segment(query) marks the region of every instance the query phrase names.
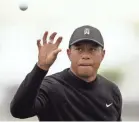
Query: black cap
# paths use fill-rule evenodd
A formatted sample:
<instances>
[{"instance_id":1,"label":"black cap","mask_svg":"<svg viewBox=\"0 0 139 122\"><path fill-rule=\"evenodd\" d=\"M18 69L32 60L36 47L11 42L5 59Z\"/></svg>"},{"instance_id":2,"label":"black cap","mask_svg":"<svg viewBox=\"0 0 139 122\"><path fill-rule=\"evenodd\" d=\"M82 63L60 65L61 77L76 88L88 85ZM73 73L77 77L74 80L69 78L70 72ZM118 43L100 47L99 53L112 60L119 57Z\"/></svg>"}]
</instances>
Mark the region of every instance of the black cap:
<instances>
[{"instance_id":1,"label":"black cap","mask_svg":"<svg viewBox=\"0 0 139 122\"><path fill-rule=\"evenodd\" d=\"M94 42L103 47L104 47L104 43L103 38L100 32L97 28L87 25L83 26L76 28L71 36L69 43L69 47L74 44L78 42L85 41L90 41Z\"/></svg>"}]
</instances>

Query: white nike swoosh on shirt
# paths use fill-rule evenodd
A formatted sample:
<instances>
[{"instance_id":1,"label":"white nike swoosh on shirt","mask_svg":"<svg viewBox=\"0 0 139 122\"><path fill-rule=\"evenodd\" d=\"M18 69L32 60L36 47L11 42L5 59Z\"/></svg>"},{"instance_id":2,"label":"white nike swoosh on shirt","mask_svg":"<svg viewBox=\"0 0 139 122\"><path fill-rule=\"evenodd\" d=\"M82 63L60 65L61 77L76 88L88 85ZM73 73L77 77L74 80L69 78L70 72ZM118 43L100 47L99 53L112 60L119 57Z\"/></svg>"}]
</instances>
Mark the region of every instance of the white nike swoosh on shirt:
<instances>
[{"instance_id":1,"label":"white nike swoosh on shirt","mask_svg":"<svg viewBox=\"0 0 139 122\"><path fill-rule=\"evenodd\" d=\"M110 107L113 103L109 104L106 104L106 107Z\"/></svg>"}]
</instances>

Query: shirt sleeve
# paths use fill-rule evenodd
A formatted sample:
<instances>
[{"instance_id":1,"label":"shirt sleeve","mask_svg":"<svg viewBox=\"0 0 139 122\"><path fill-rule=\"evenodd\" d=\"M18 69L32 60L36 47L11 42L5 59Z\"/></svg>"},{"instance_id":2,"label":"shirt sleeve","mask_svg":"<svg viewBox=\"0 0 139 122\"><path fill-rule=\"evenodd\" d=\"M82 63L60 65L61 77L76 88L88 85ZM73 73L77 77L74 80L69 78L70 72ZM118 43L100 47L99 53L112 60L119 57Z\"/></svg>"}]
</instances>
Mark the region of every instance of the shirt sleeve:
<instances>
[{"instance_id":1,"label":"shirt sleeve","mask_svg":"<svg viewBox=\"0 0 139 122\"><path fill-rule=\"evenodd\" d=\"M116 102L116 106L118 114L117 122L118 121L122 121L122 114L121 116L122 112L122 96L120 91L118 87L117 86L113 88L114 90L114 98Z\"/></svg>"},{"instance_id":2,"label":"shirt sleeve","mask_svg":"<svg viewBox=\"0 0 139 122\"><path fill-rule=\"evenodd\" d=\"M49 104L49 100L47 92L47 89L44 90L40 88L44 78L48 71L45 71L39 68L36 64L32 71L28 74L27 75L21 84L16 93L14 97L11 102L10 107L10 111L13 117L20 118L26 118L34 116L47 106Z\"/></svg>"}]
</instances>

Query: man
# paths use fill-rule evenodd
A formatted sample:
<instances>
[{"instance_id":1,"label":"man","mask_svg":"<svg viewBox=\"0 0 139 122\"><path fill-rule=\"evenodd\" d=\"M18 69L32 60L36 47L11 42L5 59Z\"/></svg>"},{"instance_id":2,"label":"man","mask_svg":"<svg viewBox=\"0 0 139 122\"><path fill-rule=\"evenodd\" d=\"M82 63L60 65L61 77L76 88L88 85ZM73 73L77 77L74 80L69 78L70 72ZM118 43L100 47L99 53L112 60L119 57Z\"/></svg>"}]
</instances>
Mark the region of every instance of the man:
<instances>
[{"instance_id":1,"label":"man","mask_svg":"<svg viewBox=\"0 0 139 122\"><path fill-rule=\"evenodd\" d=\"M50 120L57 121L85 121L121 121L121 115L122 101L121 94L117 86L113 83L109 81L105 78L96 73L104 57L105 52L104 47L104 42L101 34L99 30L89 25L85 25L77 28L73 33L70 39L69 44L69 49L67 49L67 54L71 62L71 66L59 72L45 77L45 76L56 59L57 55L61 51L58 47L62 40L62 37L59 37L54 43L54 39L57 33L53 32L47 41L48 32L45 32L43 39L43 45L40 44L41 39L37 41L38 49L39 52L38 57L38 61L33 69L26 77L20 86L11 103L11 107L10 108L12 116L19 118L26 118L31 117L36 115L40 121L46 121Z\"/></svg>"}]
</instances>

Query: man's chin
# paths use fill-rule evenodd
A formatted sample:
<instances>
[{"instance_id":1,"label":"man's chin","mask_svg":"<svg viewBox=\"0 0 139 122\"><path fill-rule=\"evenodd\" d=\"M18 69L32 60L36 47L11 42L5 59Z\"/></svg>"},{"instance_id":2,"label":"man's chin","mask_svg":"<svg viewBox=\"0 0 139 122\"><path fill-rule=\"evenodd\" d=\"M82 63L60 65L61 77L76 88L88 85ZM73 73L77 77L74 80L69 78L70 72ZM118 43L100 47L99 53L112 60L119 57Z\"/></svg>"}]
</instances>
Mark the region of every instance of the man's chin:
<instances>
[{"instance_id":1,"label":"man's chin","mask_svg":"<svg viewBox=\"0 0 139 122\"><path fill-rule=\"evenodd\" d=\"M89 69L88 71L84 71L80 72L82 71L78 72L78 75L81 77L87 78L92 76L94 74L90 71L89 73Z\"/></svg>"},{"instance_id":2,"label":"man's chin","mask_svg":"<svg viewBox=\"0 0 139 122\"><path fill-rule=\"evenodd\" d=\"M89 78L91 76L87 74L79 74L79 77L84 78Z\"/></svg>"}]
</instances>

